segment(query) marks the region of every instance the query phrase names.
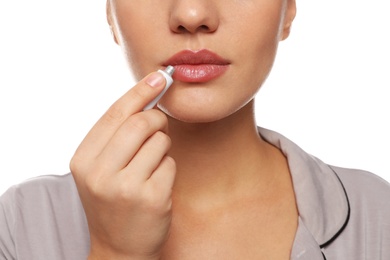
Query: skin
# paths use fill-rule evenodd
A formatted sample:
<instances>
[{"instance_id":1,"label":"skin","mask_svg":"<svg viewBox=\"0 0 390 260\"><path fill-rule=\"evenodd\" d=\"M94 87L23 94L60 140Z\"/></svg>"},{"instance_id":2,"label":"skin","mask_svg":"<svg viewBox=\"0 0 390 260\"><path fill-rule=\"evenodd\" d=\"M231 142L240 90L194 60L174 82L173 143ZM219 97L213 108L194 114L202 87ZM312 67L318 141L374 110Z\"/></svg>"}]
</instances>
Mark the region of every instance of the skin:
<instances>
[{"instance_id":1,"label":"skin","mask_svg":"<svg viewBox=\"0 0 390 260\"><path fill-rule=\"evenodd\" d=\"M140 1L122 0L108 0L107 7L108 22L113 29L115 42L122 48L136 79L141 80L111 106L91 130L78 148L70 164L87 217L91 240L90 259L288 259L296 230L298 214L287 161L280 151L263 140L257 133L254 111L254 98L272 68L279 41L287 38L296 12L294 0L247 0L243 1L191 0ZM176 81L162 99L157 109L141 112L143 107L161 92L165 82L157 73L147 73L159 69L168 58L184 49L197 50L205 48L230 61L229 69L221 77L202 84L192 84Z\"/></svg>"}]
</instances>

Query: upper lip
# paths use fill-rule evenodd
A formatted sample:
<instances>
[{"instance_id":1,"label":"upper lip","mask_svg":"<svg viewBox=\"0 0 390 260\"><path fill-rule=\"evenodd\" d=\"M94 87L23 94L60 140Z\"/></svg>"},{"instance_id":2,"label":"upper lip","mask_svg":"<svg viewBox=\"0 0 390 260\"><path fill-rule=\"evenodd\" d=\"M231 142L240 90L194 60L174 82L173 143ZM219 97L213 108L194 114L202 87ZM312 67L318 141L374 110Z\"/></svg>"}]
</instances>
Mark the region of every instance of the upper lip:
<instances>
[{"instance_id":1,"label":"upper lip","mask_svg":"<svg viewBox=\"0 0 390 260\"><path fill-rule=\"evenodd\" d=\"M187 64L192 65L208 64L221 65L227 65L231 63L227 60L221 57L215 53L206 49L202 49L202 50L195 51L191 50L184 50L179 52L175 54L164 63L164 66L173 65L171 66Z\"/></svg>"}]
</instances>

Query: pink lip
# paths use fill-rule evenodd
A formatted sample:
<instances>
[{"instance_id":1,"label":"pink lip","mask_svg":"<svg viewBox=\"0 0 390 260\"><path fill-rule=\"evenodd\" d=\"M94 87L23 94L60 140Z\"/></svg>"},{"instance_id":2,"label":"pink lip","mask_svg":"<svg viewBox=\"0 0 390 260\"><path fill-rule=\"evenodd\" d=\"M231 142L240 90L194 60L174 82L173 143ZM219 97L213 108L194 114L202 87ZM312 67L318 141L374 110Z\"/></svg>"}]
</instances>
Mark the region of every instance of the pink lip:
<instances>
[{"instance_id":1,"label":"pink lip","mask_svg":"<svg viewBox=\"0 0 390 260\"><path fill-rule=\"evenodd\" d=\"M220 76L228 69L230 62L227 60L222 58L216 54L206 49L203 49L198 51L185 50L178 53L173 56L164 63L165 66L171 65L175 67L175 73L173 74L173 78L180 81L184 82L195 83L200 83L210 81Z\"/></svg>"}]
</instances>

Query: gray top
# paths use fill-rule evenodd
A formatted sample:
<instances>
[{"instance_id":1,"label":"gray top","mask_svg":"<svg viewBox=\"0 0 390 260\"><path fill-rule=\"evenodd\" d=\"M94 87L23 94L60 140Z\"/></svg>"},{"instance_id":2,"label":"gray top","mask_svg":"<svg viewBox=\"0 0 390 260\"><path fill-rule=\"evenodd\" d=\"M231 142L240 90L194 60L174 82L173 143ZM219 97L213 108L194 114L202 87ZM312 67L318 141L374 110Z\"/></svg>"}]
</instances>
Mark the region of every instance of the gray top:
<instances>
[{"instance_id":1,"label":"gray top","mask_svg":"<svg viewBox=\"0 0 390 260\"><path fill-rule=\"evenodd\" d=\"M286 138L274 132L259 127L260 136L280 149L287 156L293 182L299 213L299 223L290 259L300 259L314 260L318 259L345 260L390 260L390 184L378 177L367 172L329 166L316 158L308 154ZM0 259L41 260L50 259L69 259L73 260L86 259L89 251L89 235L85 215L71 174L60 176L45 176L34 178L13 187L0 197Z\"/></svg>"}]
</instances>

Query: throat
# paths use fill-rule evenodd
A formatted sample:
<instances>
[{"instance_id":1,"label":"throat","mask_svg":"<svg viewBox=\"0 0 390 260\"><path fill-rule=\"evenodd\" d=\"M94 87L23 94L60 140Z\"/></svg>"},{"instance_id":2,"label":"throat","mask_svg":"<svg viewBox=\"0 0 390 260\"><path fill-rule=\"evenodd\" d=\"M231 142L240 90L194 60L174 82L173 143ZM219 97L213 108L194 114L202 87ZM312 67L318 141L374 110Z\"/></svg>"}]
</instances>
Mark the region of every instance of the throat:
<instances>
[{"instance_id":1,"label":"throat","mask_svg":"<svg viewBox=\"0 0 390 260\"><path fill-rule=\"evenodd\" d=\"M179 139L172 138L173 145L170 154L176 161L177 167L176 184L185 183L186 189L193 186L206 188L208 187L215 191L218 185L219 187L232 184L244 177L243 173L249 173L251 167L248 164L250 159L245 155L249 153L247 144L255 142L260 143L259 137L255 136L251 142L247 140L248 134L242 134L235 132L234 138L228 131L224 130L212 133L204 128L196 130L198 134L183 136ZM208 131L208 133L201 133L204 131ZM237 136L247 136L243 138Z\"/></svg>"},{"instance_id":2,"label":"throat","mask_svg":"<svg viewBox=\"0 0 390 260\"><path fill-rule=\"evenodd\" d=\"M243 197L257 196L259 192L264 196L272 185L281 178L290 179L289 172L286 159L278 149L266 142L259 136L256 126L241 124L237 126L215 130L217 127L208 125L188 130L189 135L185 136L181 130L181 136L172 138L173 145L170 155L175 159L177 166L177 171L173 194L178 201L192 201L192 204L208 205L229 203Z\"/></svg>"}]
</instances>

